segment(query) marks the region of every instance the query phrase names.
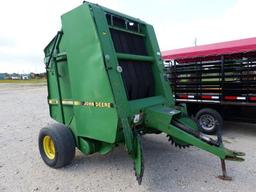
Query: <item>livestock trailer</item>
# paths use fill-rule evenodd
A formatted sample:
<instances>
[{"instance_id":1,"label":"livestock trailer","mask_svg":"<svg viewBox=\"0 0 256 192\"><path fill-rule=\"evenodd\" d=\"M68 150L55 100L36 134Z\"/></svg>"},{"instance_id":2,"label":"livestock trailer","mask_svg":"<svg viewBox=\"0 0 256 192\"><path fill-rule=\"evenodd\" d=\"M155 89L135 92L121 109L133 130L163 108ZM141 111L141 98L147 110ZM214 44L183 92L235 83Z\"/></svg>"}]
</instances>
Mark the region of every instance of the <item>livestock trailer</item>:
<instances>
[{"instance_id":1,"label":"livestock trailer","mask_svg":"<svg viewBox=\"0 0 256 192\"><path fill-rule=\"evenodd\" d=\"M214 133L217 129L222 127L223 123L223 119L244 121L251 122L255 122L256 102L256 38L243 39L219 43L172 50L162 52L162 56L165 61L166 70L176 103L186 103L189 114L195 117L201 129L206 133Z\"/></svg>"}]
</instances>

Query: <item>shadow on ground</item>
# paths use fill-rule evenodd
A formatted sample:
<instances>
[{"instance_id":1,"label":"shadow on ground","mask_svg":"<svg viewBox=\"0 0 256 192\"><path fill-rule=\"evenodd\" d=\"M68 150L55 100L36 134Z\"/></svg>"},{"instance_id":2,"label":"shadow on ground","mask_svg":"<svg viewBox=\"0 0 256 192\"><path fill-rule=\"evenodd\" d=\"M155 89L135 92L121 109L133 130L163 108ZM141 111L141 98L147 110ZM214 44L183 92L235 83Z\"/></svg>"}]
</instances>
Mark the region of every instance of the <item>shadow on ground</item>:
<instances>
[{"instance_id":1,"label":"shadow on ground","mask_svg":"<svg viewBox=\"0 0 256 192\"><path fill-rule=\"evenodd\" d=\"M196 148L180 149L173 146L167 140L164 135L160 135L157 137L154 135L143 136L144 161L145 167L145 171L142 185L147 188L147 191L169 191L174 186L189 190L189 186L195 181L206 184L212 180L218 180L214 177L220 172L218 159L217 159L205 152L200 151ZM74 166L83 172L87 172L92 168L95 172L101 169L117 169L112 173L118 172L122 175L126 174L130 174L130 177L133 181L134 185L137 185L134 175L132 161L125 151L123 146L120 146L112 152L104 156L97 154L89 156L84 156L78 151L75 160L72 165L68 166L64 171L75 171ZM120 179L113 175L113 180ZM203 170L201 174L199 170Z\"/></svg>"}]
</instances>

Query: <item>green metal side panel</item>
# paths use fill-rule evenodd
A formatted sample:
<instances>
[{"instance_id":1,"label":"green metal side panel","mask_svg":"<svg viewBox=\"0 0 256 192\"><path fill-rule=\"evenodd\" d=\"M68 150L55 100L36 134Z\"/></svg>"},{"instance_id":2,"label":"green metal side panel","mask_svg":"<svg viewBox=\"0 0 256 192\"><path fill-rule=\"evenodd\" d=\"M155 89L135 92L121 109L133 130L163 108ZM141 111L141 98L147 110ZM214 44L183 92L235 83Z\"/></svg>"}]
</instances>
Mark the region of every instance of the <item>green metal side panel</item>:
<instances>
[{"instance_id":1,"label":"green metal side panel","mask_svg":"<svg viewBox=\"0 0 256 192\"><path fill-rule=\"evenodd\" d=\"M57 84L56 77L56 73L54 69L50 68L47 72L47 76L48 92L48 99L52 99L53 98L59 101L60 100L57 87L58 86ZM49 105L50 116L57 121L63 123L63 118L61 110L61 106L59 105ZM54 65L54 64L55 63L51 64Z\"/></svg>"},{"instance_id":2,"label":"green metal side panel","mask_svg":"<svg viewBox=\"0 0 256 192\"><path fill-rule=\"evenodd\" d=\"M87 102L105 102L114 104L113 96L105 68L101 47L93 19L88 5L83 5L62 16L62 23L66 48L71 91L73 100ZM117 131L118 118L115 106L110 108L80 105L78 106L73 106L76 119L77 136L81 136L111 143L115 142ZM62 98L66 100L70 98Z\"/></svg>"},{"instance_id":3,"label":"green metal side panel","mask_svg":"<svg viewBox=\"0 0 256 192\"><path fill-rule=\"evenodd\" d=\"M168 105L169 106L173 107L175 105L174 102L172 95L172 92L169 85L168 81L164 79L164 74L163 70L164 66L162 58L161 60L161 55L154 29L152 25L147 24L146 26L145 24L145 33L149 35L146 36L146 44L150 53L151 56L153 56L155 62L154 63L152 67L153 69L153 73L155 81L156 95L161 95L165 98Z\"/></svg>"},{"instance_id":4,"label":"green metal side panel","mask_svg":"<svg viewBox=\"0 0 256 192\"><path fill-rule=\"evenodd\" d=\"M45 61L46 67L48 64L47 72L47 81L48 87L47 85L48 91L48 100L53 99L55 99L58 103L59 104L49 105L49 108L50 116L57 121L61 123L64 123L64 120L62 112L61 105L59 105L60 97L59 90L58 92L57 74L55 66L56 66L55 60L54 57L54 53L55 52L51 52L55 49L55 36L51 41L44 50L45 56ZM51 54L52 53L53 53L52 56L51 62L49 64L49 58Z\"/></svg>"},{"instance_id":5,"label":"green metal side panel","mask_svg":"<svg viewBox=\"0 0 256 192\"><path fill-rule=\"evenodd\" d=\"M56 62L58 70L58 74L60 89L62 99L68 99L72 98L72 96L70 82L69 72L67 60L61 60ZM63 109L63 116L64 122L62 122L66 125L68 125L70 124L73 117L74 112L73 111L73 106L71 105L62 105Z\"/></svg>"}]
</instances>

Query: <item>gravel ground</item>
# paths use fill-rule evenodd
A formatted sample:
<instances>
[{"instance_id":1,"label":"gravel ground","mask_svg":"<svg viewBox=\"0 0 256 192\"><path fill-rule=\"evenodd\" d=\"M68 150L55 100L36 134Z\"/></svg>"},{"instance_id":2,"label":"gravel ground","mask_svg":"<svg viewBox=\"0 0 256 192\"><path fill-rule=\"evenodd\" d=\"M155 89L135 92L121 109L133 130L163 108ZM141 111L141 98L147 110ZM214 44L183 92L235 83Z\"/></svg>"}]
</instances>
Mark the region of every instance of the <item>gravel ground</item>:
<instances>
[{"instance_id":1,"label":"gravel ground","mask_svg":"<svg viewBox=\"0 0 256 192\"><path fill-rule=\"evenodd\" d=\"M132 162L122 147L118 147L112 152L104 156L97 154L85 156L77 150L75 159L72 164L64 168L56 170L46 166L41 159L38 150L37 139L40 128L52 122L48 114L48 108L46 100L47 90L45 85L30 85L0 84L0 192L19 192L40 191L44 192L59 191L67 192L76 191L108 191L112 192L119 191L174 191L211 191L234 192L238 191L249 192L255 191L256 185L255 179L256 175L256 144L255 140L256 136L256 126L252 124L246 124L229 122L225 123L224 137L226 146L246 153L246 161L242 163L232 162L227 162L228 174L233 177L233 181L223 181L215 178L221 172L220 165L220 161L214 156L208 153L192 147L184 150L180 150L170 145L164 135L152 135L143 137L145 169L142 185L138 185L134 176Z\"/></svg>"}]
</instances>

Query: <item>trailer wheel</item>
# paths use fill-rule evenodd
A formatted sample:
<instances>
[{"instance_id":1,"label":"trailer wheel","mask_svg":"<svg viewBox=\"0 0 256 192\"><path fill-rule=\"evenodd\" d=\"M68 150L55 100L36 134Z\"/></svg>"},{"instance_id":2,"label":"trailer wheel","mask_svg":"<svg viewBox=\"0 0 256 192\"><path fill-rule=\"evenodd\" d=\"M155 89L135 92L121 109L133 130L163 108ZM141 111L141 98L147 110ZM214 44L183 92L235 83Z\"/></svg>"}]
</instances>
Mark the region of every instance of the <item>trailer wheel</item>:
<instances>
[{"instance_id":1,"label":"trailer wheel","mask_svg":"<svg viewBox=\"0 0 256 192\"><path fill-rule=\"evenodd\" d=\"M197 112L196 117L195 117L200 130L204 133L209 134L215 134L218 129L222 129L223 124L223 120L221 116L218 111L208 108L204 108L206 109L202 109Z\"/></svg>"},{"instance_id":2,"label":"trailer wheel","mask_svg":"<svg viewBox=\"0 0 256 192\"><path fill-rule=\"evenodd\" d=\"M75 142L72 134L70 129L61 124L57 124L48 125L50 126L41 129L40 131L38 140L39 144L39 148L40 154L44 162L49 166L53 168L59 168L64 166L70 164L73 159L75 155Z\"/></svg>"}]
</instances>

